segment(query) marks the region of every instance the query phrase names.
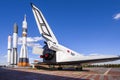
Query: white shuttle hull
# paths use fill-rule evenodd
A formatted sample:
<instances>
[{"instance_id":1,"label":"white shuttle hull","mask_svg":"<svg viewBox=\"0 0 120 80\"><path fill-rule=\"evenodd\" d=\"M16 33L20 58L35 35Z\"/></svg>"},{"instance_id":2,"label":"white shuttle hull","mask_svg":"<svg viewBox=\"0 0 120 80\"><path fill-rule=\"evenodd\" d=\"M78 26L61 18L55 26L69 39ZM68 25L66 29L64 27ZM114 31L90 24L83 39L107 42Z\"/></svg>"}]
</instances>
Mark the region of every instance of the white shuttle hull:
<instances>
[{"instance_id":1,"label":"white shuttle hull","mask_svg":"<svg viewBox=\"0 0 120 80\"><path fill-rule=\"evenodd\" d=\"M50 28L50 27L44 17L42 13L35 5L31 4L33 13L38 27L40 33L45 40L45 45L40 53L41 56L39 57L43 58L43 63L50 64L66 64L70 65L75 64L92 63L101 62L111 61L120 59L120 56L109 56L109 54L106 58L106 56L85 56L70 49L63 46L59 44L55 36ZM37 52L38 54L39 48L38 50L34 49L35 50L37 50L32 52Z\"/></svg>"}]
</instances>

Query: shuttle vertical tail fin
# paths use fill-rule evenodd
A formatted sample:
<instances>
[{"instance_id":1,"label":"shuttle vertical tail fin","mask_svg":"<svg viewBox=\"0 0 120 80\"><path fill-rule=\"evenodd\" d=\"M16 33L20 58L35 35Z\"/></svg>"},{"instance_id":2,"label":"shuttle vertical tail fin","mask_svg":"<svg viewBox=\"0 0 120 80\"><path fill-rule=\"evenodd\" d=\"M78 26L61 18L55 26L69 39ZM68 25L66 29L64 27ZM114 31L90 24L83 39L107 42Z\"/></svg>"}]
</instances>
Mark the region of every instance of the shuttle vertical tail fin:
<instances>
[{"instance_id":1,"label":"shuttle vertical tail fin","mask_svg":"<svg viewBox=\"0 0 120 80\"><path fill-rule=\"evenodd\" d=\"M47 40L45 41L50 41L55 43L59 43L58 42L55 36L49 26L42 13L36 6L31 3L33 13L38 27L40 34L42 34L42 36Z\"/></svg>"}]
</instances>

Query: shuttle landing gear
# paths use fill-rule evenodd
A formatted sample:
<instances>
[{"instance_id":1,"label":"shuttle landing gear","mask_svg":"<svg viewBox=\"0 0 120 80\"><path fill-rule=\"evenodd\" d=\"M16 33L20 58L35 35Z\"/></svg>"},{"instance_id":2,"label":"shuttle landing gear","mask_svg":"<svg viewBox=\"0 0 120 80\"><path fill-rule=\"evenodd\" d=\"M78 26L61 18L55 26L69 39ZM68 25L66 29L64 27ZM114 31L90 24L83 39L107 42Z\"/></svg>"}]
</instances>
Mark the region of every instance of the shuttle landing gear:
<instances>
[{"instance_id":1,"label":"shuttle landing gear","mask_svg":"<svg viewBox=\"0 0 120 80\"><path fill-rule=\"evenodd\" d=\"M55 65L49 65L49 69L51 70L55 70Z\"/></svg>"},{"instance_id":2,"label":"shuttle landing gear","mask_svg":"<svg viewBox=\"0 0 120 80\"><path fill-rule=\"evenodd\" d=\"M63 70L63 68L60 64L59 67L56 69L60 70Z\"/></svg>"},{"instance_id":3,"label":"shuttle landing gear","mask_svg":"<svg viewBox=\"0 0 120 80\"><path fill-rule=\"evenodd\" d=\"M75 69L79 71L82 71L83 70L82 66L76 66L76 68Z\"/></svg>"}]
</instances>

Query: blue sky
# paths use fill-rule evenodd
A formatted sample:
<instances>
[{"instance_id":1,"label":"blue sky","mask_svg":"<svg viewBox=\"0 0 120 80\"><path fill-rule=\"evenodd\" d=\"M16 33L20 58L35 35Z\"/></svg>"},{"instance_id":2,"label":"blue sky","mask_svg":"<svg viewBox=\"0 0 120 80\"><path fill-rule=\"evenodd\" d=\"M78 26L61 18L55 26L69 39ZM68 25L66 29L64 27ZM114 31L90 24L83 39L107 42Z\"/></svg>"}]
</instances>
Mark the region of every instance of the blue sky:
<instances>
[{"instance_id":1,"label":"blue sky","mask_svg":"<svg viewBox=\"0 0 120 80\"><path fill-rule=\"evenodd\" d=\"M18 24L19 30L18 36L21 37L22 33L22 23L24 15L25 14L27 15L28 31L28 36L32 38L33 37L38 37L42 36L39 33L33 14L31 9L30 2L34 3L37 7L41 9L44 15L52 29L56 36L60 44L61 44L80 53L87 55L90 54L94 54L113 55L120 55L120 20L118 20L114 19L116 15L120 13L120 4L119 6L120 1L118 0L1 0L0 5L0 28L1 26L0 33L1 31L0 38L0 45L1 43L0 50L0 64L6 63L7 47L7 41L8 35L12 35L13 29L13 24L16 23ZM37 55L32 54L32 48L28 47L29 56L32 60L36 58L37 59L39 59L39 56ZM21 46L19 44L18 49L18 53L20 53L20 48ZM39 40L38 43L43 44Z\"/></svg>"}]
</instances>

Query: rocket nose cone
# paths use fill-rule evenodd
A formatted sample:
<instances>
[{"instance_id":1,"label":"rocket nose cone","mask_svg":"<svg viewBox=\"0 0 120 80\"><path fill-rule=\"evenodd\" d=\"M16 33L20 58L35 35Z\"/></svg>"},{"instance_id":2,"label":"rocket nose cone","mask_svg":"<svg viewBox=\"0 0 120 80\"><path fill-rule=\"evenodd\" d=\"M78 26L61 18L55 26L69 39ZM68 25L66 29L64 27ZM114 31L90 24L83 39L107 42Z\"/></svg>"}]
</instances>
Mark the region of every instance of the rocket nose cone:
<instances>
[{"instance_id":1,"label":"rocket nose cone","mask_svg":"<svg viewBox=\"0 0 120 80\"><path fill-rule=\"evenodd\" d=\"M18 33L18 27L16 23L14 25L14 33Z\"/></svg>"}]
</instances>

